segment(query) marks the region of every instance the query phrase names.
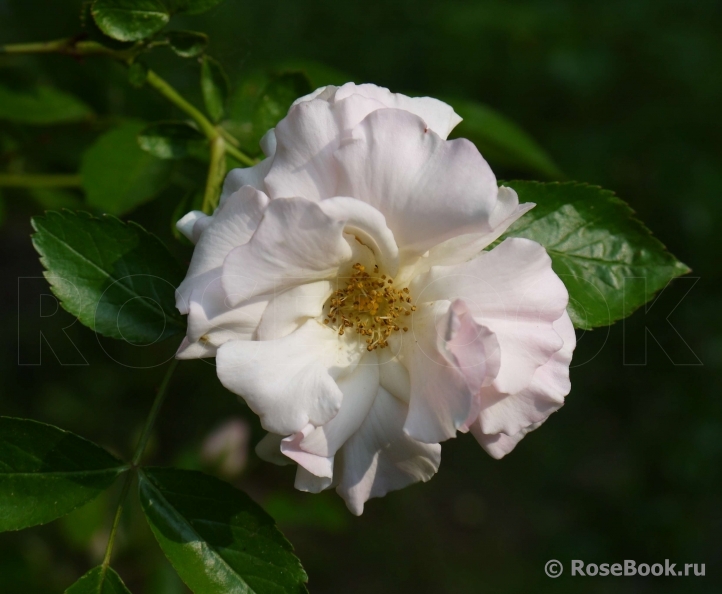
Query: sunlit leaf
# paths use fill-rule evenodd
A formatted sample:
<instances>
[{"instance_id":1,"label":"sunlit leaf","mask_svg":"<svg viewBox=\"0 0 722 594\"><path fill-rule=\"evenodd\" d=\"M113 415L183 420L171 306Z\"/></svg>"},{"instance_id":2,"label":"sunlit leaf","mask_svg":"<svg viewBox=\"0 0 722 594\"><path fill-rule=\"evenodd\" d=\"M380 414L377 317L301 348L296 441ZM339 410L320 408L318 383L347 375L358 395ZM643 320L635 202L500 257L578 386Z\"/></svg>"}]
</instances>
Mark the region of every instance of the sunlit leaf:
<instances>
[{"instance_id":1,"label":"sunlit leaf","mask_svg":"<svg viewBox=\"0 0 722 594\"><path fill-rule=\"evenodd\" d=\"M86 119L93 114L92 110L81 100L69 94L49 86L39 85L31 88L13 89L0 85L0 120L4 119L20 123L41 125L72 122Z\"/></svg>"},{"instance_id":2,"label":"sunlit leaf","mask_svg":"<svg viewBox=\"0 0 722 594\"><path fill-rule=\"evenodd\" d=\"M183 271L161 242L137 224L123 222L111 216L96 218L86 213L65 211L61 213L51 211L40 217L33 218L32 223L36 232L33 236L33 245L40 255L51 289L64 308L78 318L80 322L104 336L125 340L134 344L149 344L184 331L185 325L175 306L174 290L183 278Z\"/></svg>"},{"instance_id":3,"label":"sunlit leaf","mask_svg":"<svg viewBox=\"0 0 722 594\"><path fill-rule=\"evenodd\" d=\"M143 39L159 31L169 22L171 13L162 0L95 0L91 8L92 15L99 28L108 36L121 41L135 41Z\"/></svg>"},{"instance_id":4,"label":"sunlit leaf","mask_svg":"<svg viewBox=\"0 0 722 594\"><path fill-rule=\"evenodd\" d=\"M165 554L188 586L197 594L221 594L236 593L263 594L300 593L305 592L306 575L290 544L276 527L273 519L245 494L224 482L196 471L154 468L141 470L139 487L141 503L151 528Z\"/></svg>"},{"instance_id":5,"label":"sunlit leaf","mask_svg":"<svg viewBox=\"0 0 722 594\"><path fill-rule=\"evenodd\" d=\"M546 248L552 260L552 267L566 285L570 295L568 310L576 327L586 329L608 325L628 315L648 301L673 278L689 272L689 268L670 254L642 223L634 218L632 209L610 191L591 185L576 183L545 183L521 181L502 182L518 191L520 202L533 202L537 205L513 225L503 237L524 237L537 241ZM625 283L626 278L645 278L647 283Z\"/></svg>"},{"instance_id":6,"label":"sunlit leaf","mask_svg":"<svg viewBox=\"0 0 722 594\"><path fill-rule=\"evenodd\" d=\"M66 590L64 594L131 594L118 574L112 568L99 566L92 569Z\"/></svg>"},{"instance_id":7,"label":"sunlit leaf","mask_svg":"<svg viewBox=\"0 0 722 594\"><path fill-rule=\"evenodd\" d=\"M76 435L53 426L26 419L0 417L0 531L16 530L49 522L70 512L99 495L113 483L118 475L128 469L121 462L96 445Z\"/></svg>"},{"instance_id":8,"label":"sunlit leaf","mask_svg":"<svg viewBox=\"0 0 722 594\"><path fill-rule=\"evenodd\" d=\"M82 185L86 192L87 203L109 214L123 214L155 196L161 190L165 187L170 177L172 165L168 161L156 158L140 148L137 138L146 125L141 122L127 122L101 136L83 155L81 167Z\"/></svg>"},{"instance_id":9,"label":"sunlit leaf","mask_svg":"<svg viewBox=\"0 0 722 594\"><path fill-rule=\"evenodd\" d=\"M206 109L212 120L218 122L224 115L225 104L229 91L229 84L227 76L221 65L215 60L208 56L204 56L201 67L201 89Z\"/></svg>"}]
</instances>

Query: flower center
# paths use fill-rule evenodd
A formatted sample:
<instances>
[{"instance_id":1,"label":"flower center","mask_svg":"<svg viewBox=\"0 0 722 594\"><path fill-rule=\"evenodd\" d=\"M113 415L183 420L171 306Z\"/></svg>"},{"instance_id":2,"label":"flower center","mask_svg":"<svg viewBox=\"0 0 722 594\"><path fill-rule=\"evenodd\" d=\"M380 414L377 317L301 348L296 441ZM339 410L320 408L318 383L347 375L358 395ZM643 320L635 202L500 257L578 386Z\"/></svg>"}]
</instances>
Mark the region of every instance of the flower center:
<instances>
[{"instance_id":1,"label":"flower center","mask_svg":"<svg viewBox=\"0 0 722 594\"><path fill-rule=\"evenodd\" d=\"M348 330L366 337L367 351L388 346L387 340L392 333L401 330L408 331L408 327L399 325L405 317L416 311L416 306L412 306L408 288L398 289L393 286L393 279L383 274L379 276L378 266L374 266L373 274L369 274L359 262L352 267L355 271L347 281L345 288L337 290L332 294L327 304L327 313L324 323L338 330L338 334L342 335Z\"/></svg>"}]
</instances>

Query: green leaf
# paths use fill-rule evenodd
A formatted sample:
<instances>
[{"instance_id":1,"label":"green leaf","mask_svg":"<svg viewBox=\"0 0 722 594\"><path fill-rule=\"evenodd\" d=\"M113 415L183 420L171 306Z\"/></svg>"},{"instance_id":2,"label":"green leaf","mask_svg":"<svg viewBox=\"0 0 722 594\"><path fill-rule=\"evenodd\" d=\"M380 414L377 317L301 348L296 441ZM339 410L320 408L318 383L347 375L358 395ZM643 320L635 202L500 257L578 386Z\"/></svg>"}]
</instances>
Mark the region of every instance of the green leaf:
<instances>
[{"instance_id":1,"label":"green leaf","mask_svg":"<svg viewBox=\"0 0 722 594\"><path fill-rule=\"evenodd\" d=\"M159 122L151 125L142 130L138 137L138 143L142 149L161 159L180 159L190 155L197 154L201 151L208 148L208 142L204 135L185 122Z\"/></svg>"},{"instance_id":2,"label":"green leaf","mask_svg":"<svg viewBox=\"0 0 722 594\"><path fill-rule=\"evenodd\" d=\"M40 85L30 88L16 89L0 86L0 118L20 123L40 125L74 122L84 120L93 115L92 110L78 98L49 86Z\"/></svg>"},{"instance_id":3,"label":"green leaf","mask_svg":"<svg viewBox=\"0 0 722 594\"><path fill-rule=\"evenodd\" d=\"M105 212L116 215L125 213L153 197L167 185L173 165L165 160L158 159L140 148L137 137L145 127L145 123L132 121L124 123L100 137L83 155L81 167L82 185L86 192L87 203Z\"/></svg>"},{"instance_id":4,"label":"green leaf","mask_svg":"<svg viewBox=\"0 0 722 594\"><path fill-rule=\"evenodd\" d=\"M80 17L81 25L83 29L83 35L86 40L92 41L96 41L110 48L119 50L128 48L132 46L134 42L120 41L107 36L98 26L92 15L92 10L93 0L85 0L81 8Z\"/></svg>"},{"instance_id":5,"label":"green leaf","mask_svg":"<svg viewBox=\"0 0 722 594\"><path fill-rule=\"evenodd\" d=\"M536 206L516 222L503 237L523 237L537 241L546 248L552 260L552 267L566 285L570 296L568 310L575 327L585 329L608 325L627 316L648 301L673 278L688 273L690 269L670 254L642 223L634 218L632 209L610 191L594 186L572 182L562 183L544 183L524 181L503 182L518 192L520 202L534 202ZM637 283L628 283L625 287L625 277L646 278L646 290Z\"/></svg>"},{"instance_id":6,"label":"green leaf","mask_svg":"<svg viewBox=\"0 0 722 594\"><path fill-rule=\"evenodd\" d=\"M285 72L272 77L263 90L257 102L253 120L254 131L261 137L267 131L275 126L287 113L293 101L309 93L313 90L307 76L302 72Z\"/></svg>"},{"instance_id":7,"label":"green leaf","mask_svg":"<svg viewBox=\"0 0 722 594\"><path fill-rule=\"evenodd\" d=\"M204 52L208 44L208 37L203 33L188 31L173 31L166 34L166 38L172 50L178 55L185 58L195 57Z\"/></svg>"},{"instance_id":8,"label":"green leaf","mask_svg":"<svg viewBox=\"0 0 722 594\"><path fill-rule=\"evenodd\" d=\"M201 89L206 109L212 120L215 122L219 121L223 116L226 102L229 91L229 84L227 76L221 65L215 60L208 56L204 56L202 61L201 72Z\"/></svg>"},{"instance_id":9,"label":"green leaf","mask_svg":"<svg viewBox=\"0 0 722 594\"><path fill-rule=\"evenodd\" d=\"M131 85L136 88L141 88L146 82L148 74L148 68L143 62L135 61L128 67L128 80Z\"/></svg>"},{"instance_id":10,"label":"green leaf","mask_svg":"<svg viewBox=\"0 0 722 594\"><path fill-rule=\"evenodd\" d=\"M562 179L564 176L544 150L525 132L517 125L491 108L476 102L460 100L446 100L464 120L454 130L451 136L455 138L462 137L471 140L477 147L484 157L494 165L500 165L530 172L552 180Z\"/></svg>"},{"instance_id":11,"label":"green leaf","mask_svg":"<svg viewBox=\"0 0 722 594\"><path fill-rule=\"evenodd\" d=\"M307 577L290 544L276 527L273 519L245 494L226 483L197 471L151 468L140 471L139 487L141 503L151 528L164 552L181 577L195 594L273 594L306 592Z\"/></svg>"},{"instance_id":12,"label":"green leaf","mask_svg":"<svg viewBox=\"0 0 722 594\"><path fill-rule=\"evenodd\" d=\"M121 462L98 446L76 435L53 426L26 419L0 417L0 531L16 530L52 521L70 512L99 495L113 483L117 476L128 469Z\"/></svg>"},{"instance_id":13,"label":"green leaf","mask_svg":"<svg viewBox=\"0 0 722 594\"><path fill-rule=\"evenodd\" d=\"M96 218L87 213L66 211L56 212L50 211L44 216L32 218L32 223L36 232L33 236L33 245L40 255L52 290L65 309L74 315L85 325L103 335L137 344L150 344L185 330L185 324L175 307L174 293L185 273L159 239L134 223L125 223L111 216Z\"/></svg>"},{"instance_id":14,"label":"green leaf","mask_svg":"<svg viewBox=\"0 0 722 594\"><path fill-rule=\"evenodd\" d=\"M122 41L135 41L143 39L159 31L169 22L171 13L162 0L95 0L91 8L91 12L94 19L101 31L110 37Z\"/></svg>"},{"instance_id":15,"label":"green leaf","mask_svg":"<svg viewBox=\"0 0 722 594\"><path fill-rule=\"evenodd\" d=\"M64 594L131 594L125 585L120 577L112 568L99 566L90 570L66 590Z\"/></svg>"}]
</instances>

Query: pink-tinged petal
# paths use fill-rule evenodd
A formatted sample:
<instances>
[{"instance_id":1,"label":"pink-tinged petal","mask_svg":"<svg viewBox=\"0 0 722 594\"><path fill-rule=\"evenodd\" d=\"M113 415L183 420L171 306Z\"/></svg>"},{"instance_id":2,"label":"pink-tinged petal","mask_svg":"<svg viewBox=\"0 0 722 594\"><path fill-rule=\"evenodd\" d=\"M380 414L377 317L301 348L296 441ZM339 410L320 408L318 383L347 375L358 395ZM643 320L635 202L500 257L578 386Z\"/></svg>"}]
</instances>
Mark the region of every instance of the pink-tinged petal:
<instances>
[{"instance_id":1,"label":"pink-tinged petal","mask_svg":"<svg viewBox=\"0 0 722 594\"><path fill-rule=\"evenodd\" d=\"M350 136L335 153L340 169L338 195L352 196L373 206L385 216L387 225L393 232L403 260L419 256L435 245L460 234L490 230L489 219L497 202L497 187L493 173L472 143L463 139L444 141L416 115L397 109L381 109L372 113L353 129Z\"/></svg>"},{"instance_id":2,"label":"pink-tinged petal","mask_svg":"<svg viewBox=\"0 0 722 594\"><path fill-rule=\"evenodd\" d=\"M272 340L284 337L297 329L309 319L322 315L324 303L333 292L335 285L328 281L319 281L298 286L281 293L270 300L257 327L256 336L258 340Z\"/></svg>"},{"instance_id":3,"label":"pink-tinged petal","mask_svg":"<svg viewBox=\"0 0 722 594\"><path fill-rule=\"evenodd\" d=\"M491 231L479 233L466 234L448 240L432 248L429 252L428 257L421 259L426 268L424 272L432 266L447 266L465 262L480 254L482 250L486 248L502 235L514 222L534 207L534 203L519 204L516 192L511 188L500 186L498 192L498 202L490 218ZM417 268L417 274L423 271Z\"/></svg>"},{"instance_id":4,"label":"pink-tinged petal","mask_svg":"<svg viewBox=\"0 0 722 594\"><path fill-rule=\"evenodd\" d=\"M298 465L295 478L294 487L300 491L312 493L319 493L328 488L332 485L332 477L320 477L313 474L308 471L302 466Z\"/></svg>"},{"instance_id":5,"label":"pink-tinged petal","mask_svg":"<svg viewBox=\"0 0 722 594\"><path fill-rule=\"evenodd\" d=\"M270 202L256 231L248 243L235 248L227 255L223 264L223 286L232 306L254 295L269 295L302 284L335 277L339 267L351 257L352 251L343 236L344 221L340 221L326 214L319 205L302 198L281 198Z\"/></svg>"},{"instance_id":6,"label":"pink-tinged petal","mask_svg":"<svg viewBox=\"0 0 722 594\"><path fill-rule=\"evenodd\" d=\"M268 194L273 198L301 196L314 201L337 195L336 188L337 167L333 159L333 152L338 148L340 131L331 104L322 100L313 100L299 103L291 107L287 116L279 122L275 129L275 133L277 144L273 164L264 181Z\"/></svg>"},{"instance_id":7,"label":"pink-tinged petal","mask_svg":"<svg viewBox=\"0 0 722 594\"><path fill-rule=\"evenodd\" d=\"M321 456L304 451L301 447L301 443L305 437L313 431L315 426L309 424L300 431L282 440L281 445L281 451L285 456L294 461L301 467L305 468L308 472L318 477L333 478L334 456Z\"/></svg>"},{"instance_id":8,"label":"pink-tinged petal","mask_svg":"<svg viewBox=\"0 0 722 594\"><path fill-rule=\"evenodd\" d=\"M258 443L255 448L255 451L259 458L263 460L280 466L293 464L293 461L283 455L280 448L283 436L271 433L267 433Z\"/></svg>"},{"instance_id":9,"label":"pink-tinged petal","mask_svg":"<svg viewBox=\"0 0 722 594\"><path fill-rule=\"evenodd\" d=\"M194 251L187 275L176 291L176 306L183 313L189 313L191 302L199 300L198 295L206 294L209 288L222 273L221 268L226 257L231 250L249 241L259 224L269 201L266 195L250 187L246 187L231 196L216 212L213 217L197 221L196 226L211 218L212 220L201 234Z\"/></svg>"},{"instance_id":10,"label":"pink-tinged petal","mask_svg":"<svg viewBox=\"0 0 722 594\"><path fill-rule=\"evenodd\" d=\"M451 304L444 301L422 307L414 316L410 339L404 338L403 359L409 369L410 381L410 395L409 414L403 429L413 438L426 443L435 443L454 437L459 428L464 427L473 411L478 415L477 395L482 385L494 378L499 368L499 348L495 337L491 331L475 322L465 303L459 299Z\"/></svg>"},{"instance_id":11,"label":"pink-tinged petal","mask_svg":"<svg viewBox=\"0 0 722 594\"><path fill-rule=\"evenodd\" d=\"M492 384L497 392L511 394L521 391L530 383L536 369L545 364L564 343L552 324L564 314L568 299L568 293L563 283L551 268L551 260L542 246L528 239L512 238L506 240L491 251L482 253L471 261L454 266L434 267L427 273L416 278L411 286L411 293L419 303L432 302L442 299L464 299L476 322L490 329L498 340L501 358L500 370Z\"/></svg>"},{"instance_id":12,"label":"pink-tinged petal","mask_svg":"<svg viewBox=\"0 0 722 594\"><path fill-rule=\"evenodd\" d=\"M405 110L420 117L428 127L445 140L451 131L463 120L456 114L451 106L439 100L428 97L409 97L402 94L393 93L386 88L370 84L362 84L346 83L335 92L334 98L337 102L354 95L359 95L375 101L384 107Z\"/></svg>"},{"instance_id":13,"label":"pink-tinged petal","mask_svg":"<svg viewBox=\"0 0 722 594\"><path fill-rule=\"evenodd\" d=\"M269 172L274 160L272 156L250 167L233 169L227 175L224 181L220 198L218 204L223 205L228 198L245 186L250 186L262 192L266 192L265 179Z\"/></svg>"},{"instance_id":14,"label":"pink-tinged petal","mask_svg":"<svg viewBox=\"0 0 722 594\"><path fill-rule=\"evenodd\" d=\"M253 411L259 415L262 425L267 431L281 435L290 435L300 431L310 423L316 426L323 425L336 415L341 405L342 393L336 382L339 377L352 372L365 350L357 341L348 336L339 336L336 332L314 320L310 320L293 333L281 339L266 341L228 341L218 349L216 360L218 377L226 388L242 397Z\"/></svg>"},{"instance_id":15,"label":"pink-tinged petal","mask_svg":"<svg viewBox=\"0 0 722 594\"><path fill-rule=\"evenodd\" d=\"M483 390L481 399L482 407L476 424L481 432L488 435L503 433L510 436L516 435L528 426L542 422L563 405L565 396L570 392L569 367L576 341L573 325L568 315L566 312L552 325L564 342L562 348L553 355L549 361L536 370L529 385L518 393L509 395L498 393L493 386Z\"/></svg>"},{"instance_id":16,"label":"pink-tinged petal","mask_svg":"<svg viewBox=\"0 0 722 594\"><path fill-rule=\"evenodd\" d=\"M337 491L353 514L361 515L366 501L373 497L381 497L391 491L400 489L419 481L427 481L437 472L440 462L441 446L437 444L426 444L418 442L404 433L403 426L408 410L407 406L380 387L370 411L360 428L346 443L342 449L343 457L340 482Z\"/></svg>"}]
</instances>

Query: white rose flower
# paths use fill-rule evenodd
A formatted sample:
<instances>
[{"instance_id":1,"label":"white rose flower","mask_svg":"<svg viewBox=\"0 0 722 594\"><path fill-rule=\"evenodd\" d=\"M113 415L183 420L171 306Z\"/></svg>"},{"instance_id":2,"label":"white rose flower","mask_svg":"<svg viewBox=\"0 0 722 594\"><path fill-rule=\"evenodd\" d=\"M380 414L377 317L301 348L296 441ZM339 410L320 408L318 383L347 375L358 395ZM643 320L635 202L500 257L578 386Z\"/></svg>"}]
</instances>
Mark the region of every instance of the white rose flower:
<instances>
[{"instance_id":1,"label":"white rose flower","mask_svg":"<svg viewBox=\"0 0 722 594\"><path fill-rule=\"evenodd\" d=\"M521 204L512 188L498 187L493 173L474 145L465 139L445 140L460 119L450 106L431 98L409 98L376 86L351 84L324 87L296 101L285 118L260 141L266 159L252 167L228 173L218 210L211 217L193 211L178 221L178 227L196 246L187 276L177 291L177 307L188 316L188 331L177 358L216 357L218 377L227 388L243 398L269 433L257 446L259 457L279 464L297 463L296 488L316 493L334 485L354 514L361 514L366 500L432 477L440 463L440 442L469 430L489 454L499 459L562 405L570 387L568 370L575 344L574 330L566 310L568 294L542 245L515 237L485 251L514 221L535 205Z\"/></svg>"}]
</instances>

